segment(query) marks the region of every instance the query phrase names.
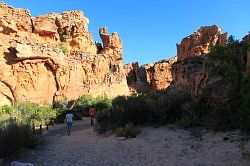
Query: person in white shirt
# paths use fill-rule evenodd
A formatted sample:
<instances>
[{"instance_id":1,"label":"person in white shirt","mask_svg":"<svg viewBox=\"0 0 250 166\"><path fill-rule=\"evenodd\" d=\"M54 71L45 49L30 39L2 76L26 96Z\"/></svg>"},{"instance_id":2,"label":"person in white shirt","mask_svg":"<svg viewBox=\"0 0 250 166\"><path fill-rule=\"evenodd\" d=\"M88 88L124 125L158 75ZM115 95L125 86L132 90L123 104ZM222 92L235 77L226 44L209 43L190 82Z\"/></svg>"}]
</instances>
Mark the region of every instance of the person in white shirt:
<instances>
[{"instance_id":1,"label":"person in white shirt","mask_svg":"<svg viewBox=\"0 0 250 166\"><path fill-rule=\"evenodd\" d=\"M65 122L66 120L67 126L67 134L70 135L72 125L74 116L73 115L73 114L71 110L69 110L66 115Z\"/></svg>"}]
</instances>

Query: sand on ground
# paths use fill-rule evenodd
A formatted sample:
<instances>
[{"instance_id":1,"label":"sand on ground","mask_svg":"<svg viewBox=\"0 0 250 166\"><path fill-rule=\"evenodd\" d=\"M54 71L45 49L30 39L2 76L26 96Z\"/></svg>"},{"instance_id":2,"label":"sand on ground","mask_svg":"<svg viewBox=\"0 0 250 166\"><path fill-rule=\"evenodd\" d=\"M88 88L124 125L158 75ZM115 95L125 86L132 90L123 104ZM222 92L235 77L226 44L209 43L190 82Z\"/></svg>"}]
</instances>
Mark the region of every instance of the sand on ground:
<instances>
[{"instance_id":1,"label":"sand on ground","mask_svg":"<svg viewBox=\"0 0 250 166\"><path fill-rule=\"evenodd\" d=\"M223 166L241 166L250 165L250 163L242 157L242 141L244 138L237 131L222 133L218 133L199 128L191 129L179 129L179 128L163 126L158 128L148 127L144 127L139 135L135 138L129 138L124 140L115 136L115 134L109 135L99 135L94 132L89 118L84 118L83 120L73 123L72 132L69 137L66 133L66 124L60 124L50 128L48 132L45 135L45 142L36 148L25 153L23 157L19 161L32 163L36 166L136 166L140 165L145 166L204 166L208 165Z\"/></svg>"}]
</instances>

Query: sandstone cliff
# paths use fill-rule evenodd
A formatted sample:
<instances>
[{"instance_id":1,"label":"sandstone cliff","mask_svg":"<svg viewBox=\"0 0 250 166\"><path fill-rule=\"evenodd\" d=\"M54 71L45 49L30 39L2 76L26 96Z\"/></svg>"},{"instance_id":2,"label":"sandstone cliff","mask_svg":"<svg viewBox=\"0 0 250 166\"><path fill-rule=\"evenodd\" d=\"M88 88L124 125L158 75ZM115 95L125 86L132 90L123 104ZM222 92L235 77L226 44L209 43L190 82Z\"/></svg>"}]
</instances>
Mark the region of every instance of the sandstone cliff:
<instances>
[{"instance_id":1,"label":"sandstone cliff","mask_svg":"<svg viewBox=\"0 0 250 166\"><path fill-rule=\"evenodd\" d=\"M163 60L155 63L147 64L141 66L137 63L123 65L123 55L122 51L123 43L119 36L116 32L110 35L106 27L100 28L99 32L102 43L95 43L91 34L88 30L89 21L80 10L65 12L60 14L52 13L32 18L27 10L23 9L16 9L0 2L0 62L1 66L0 73L0 105L11 103L18 101L28 101L38 103L50 103L57 100L66 100L76 99L80 96L86 93L90 94L94 96L101 95L106 95L111 98L120 95L128 95L132 93L142 93L166 89L177 93L181 90L187 91L192 96L196 98L200 95L201 89L207 86L217 86L218 90L214 92L215 100L220 99L225 93L223 81L211 78L206 70L204 62L212 46L219 45L224 47L227 43L228 33L221 33L222 29L215 25L202 27L197 31L182 40L180 44L177 44L177 57L167 60ZM246 76L250 76L250 52L249 50L245 59L246 67ZM244 38L244 41L249 42L249 35Z\"/></svg>"},{"instance_id":2,"label":"sandstone cliff","mask_svg":"<svg viewBox=\"0 0 250 166\"><path fill-rule=\"evenodd\" d=\"M191 35L183 39L179 45L177 45L177 54L178 52L177 58L178 58L177 62L172 65L172 69L171 71L173 79L169 88L170 91L174 91L178 93L181 91L184 91L189 94L194 98L198 98L204 88L210 86L217 87L217 90L213 92L213 96L215 100L223 102L222 100L226 94L227 88L224 84L222 80L215 79L209 75L209 74L206 70L205 62L206 54L210 52L211 47L217 45L222 46L226 46L228 37L227 33L221 34L221 29L215 25L212 26L208 26L202 27Z\"/></svg>"},{"instance_id":3,"label":"sandstone cliff","mask_svg":"<svg viewBox=\"0 0 250 166\"><path fill-rule=\"evenodd\" d=\"M223 34L221 34L221 31L222 29L215 25L211 26L206 26L202 27L191 35L183 39L180 44L177 44L177 53L178 61L183 60L186 58L196 56L203 55L209 52L210 48L215 45L226 45L227 41L227 33Z\"/></svg>"},{"instance_id":4,"label":"sandstone cliff","mask_svg":"<svg viewBox=\"0 0 250 166\"><path fill-rule=\"evenodd\" d=\"M16 9L0 2L0 61L1 65L0 74L0 105L17 101L27 101L39 103L50 103L56 100L69 99L75 99L86 93L94 95L106 95L111 98L120 95L129 94L129 91L126 80L126 75L123 68L122 47L122 42L116 32L111 35L108 35L107 28L105 28L105 36L109 41L103 40L103 47L99 52L95 42L93 40L92 35L88 30L88 25L89 21L81 11L72 11L59 14L53 13L32 18L27 10L23 9ZM101 38L103 39L103 33L100 33Z\"/></svg>"},{"instance_id":5,"label":"sandstone cliff","mask_svg":"<svg viewBox=\"0 0 250 166\"><path fill-rule=\"evenodd\" d=\"M130 87L131 91L142 93L153 91L161 90L165 89L169 86L172 81L172 75L171 70L172 64L176 62L177 58L176 57L168 60L163 60L155 63L147 64L140 66L139 67L138 63L133 63L125 65L125 69L127 74L127 78L128 86Z\"/></svg>"},{"instance_id":6,"label":"sandstone cliff","mask_svg":"<svg viewBox=\"0 0 250 166\"><path fill-rule=\"evenodd\" d=\"M215 25L209 26L202 27L197 31L182 40L180 44L177 45L177 58L173 58L168 60L163 60L155 63L138 66L138 63L130 64L126 65L125 68L127 75L128 84L131 89L137 92L154 91L158 90L167 89L171 85L170 89L177 89L182 87L186 87L193 96L197 96L198 92L205 83L200 82L206 80L204 74L204 56L209 52L211 47L217 45L223 46L226 45L228 36L227 33L221 34L222 29Z\"/></svg>"}]
</instances>

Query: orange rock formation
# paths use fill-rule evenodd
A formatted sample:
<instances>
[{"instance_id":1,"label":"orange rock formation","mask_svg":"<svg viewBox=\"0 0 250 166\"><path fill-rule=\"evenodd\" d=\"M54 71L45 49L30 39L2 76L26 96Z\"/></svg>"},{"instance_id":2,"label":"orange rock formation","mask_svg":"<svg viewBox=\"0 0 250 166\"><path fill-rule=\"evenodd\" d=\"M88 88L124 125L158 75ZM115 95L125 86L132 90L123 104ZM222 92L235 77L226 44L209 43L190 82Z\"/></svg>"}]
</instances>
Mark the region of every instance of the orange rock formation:
<instances>
[{"instance_id":1,"label":"orange rock formation","mask_svg":"<svg viewBox=\"0 0 250 166\"><path fill-rule=\"evenodd\" d=\"M186 58L196 56L203 55L209 52L209 51L211 47L217 45L215 44L222 45L226 45L227 41L227 33L223 34L221 34L221 31L222 29L215 25L211 26L206 26L202 27L191 35L183 39L180 44L177 44L177 53L178 61L183 60Z\"/></svg>"},{"instance_id":2,"label":"orange rock formation","mask_svg":"<svg viewBox=\"0 0 250 166\"><path fill-rule=\"evenodd\" d=\"M99 33L103 43L95 43L91 34L88 30L89 21L80 10L65 12L59 14L53 13L32 18L27 10L23 9L16 9L3 3L0 3L0 105L19 101L28 101L38 103L50 103L57 100L66 100L76 99L86 93L90 94L94 96L101 95L106 95L111 98L120 95L128 95L132 92L141 93L169 88L170 90L187 89L191 95L195 97L199 95L199 90L206 85L217 83L213 80L210 80L204 65L204 58L212 46L219 45L223 46L227 44L228 33L221 34L221 28L214 25L202 27L196 32L182 40L177 46L177 57L167 60L163 60L155 63L139 66L139 63L134 63L123 65L123 57L122 50L123 44L117 32L109 35L107 27L100 28ZM248 52L246 64L246 75L250 76L250 52ZM219 89L216 93L220 97L223 92ZM249 42L249 36L245 36L244 41Z\"/></svg>"},{"instance_id":3,"label":"orange rock formation","mask_svg":"<svg viewBox=\"0 0 250 166\"><path fill-rule=\"evenodd\" d=\"M16 9L0 2L0 61L1 65L0 74L0 105L17 101L27 101L39 103L50 103L56 100L75 99L86 93L96 96L99 95L106 95L111 98L120 95L129 94L129 91L126 80L126 75L123 68L122 53L122 42L116 32L108 37L108 43L104 42L104 47L99 54L97 48L91 34L88 30L88 20L81 11L72 11L59 14L53 13L32 18L27 10L21 9ZM100 34L102 39L104 34Z\"/></svg>"}]
</instances>

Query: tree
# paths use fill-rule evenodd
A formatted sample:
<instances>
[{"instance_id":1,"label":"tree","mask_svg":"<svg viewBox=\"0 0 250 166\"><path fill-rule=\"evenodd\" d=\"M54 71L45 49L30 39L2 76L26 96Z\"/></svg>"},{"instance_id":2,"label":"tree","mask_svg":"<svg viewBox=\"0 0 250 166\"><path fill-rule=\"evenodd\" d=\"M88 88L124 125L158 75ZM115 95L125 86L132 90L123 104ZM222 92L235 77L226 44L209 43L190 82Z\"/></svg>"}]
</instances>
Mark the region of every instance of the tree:
<instances>
[{"instance_id":1,"label":"tree","mask_svg":"<svg viewBox=\"0 0 250 166\"><path fill-rule=\"evenodd\" d=\"M228 45L230 45L236 42L238 41L234 39L236 38L232 35L230 35L228 39Z\"/></svg>"}]
</instances>

